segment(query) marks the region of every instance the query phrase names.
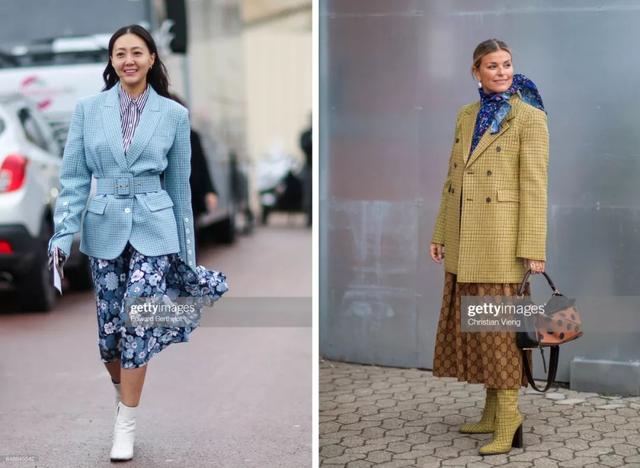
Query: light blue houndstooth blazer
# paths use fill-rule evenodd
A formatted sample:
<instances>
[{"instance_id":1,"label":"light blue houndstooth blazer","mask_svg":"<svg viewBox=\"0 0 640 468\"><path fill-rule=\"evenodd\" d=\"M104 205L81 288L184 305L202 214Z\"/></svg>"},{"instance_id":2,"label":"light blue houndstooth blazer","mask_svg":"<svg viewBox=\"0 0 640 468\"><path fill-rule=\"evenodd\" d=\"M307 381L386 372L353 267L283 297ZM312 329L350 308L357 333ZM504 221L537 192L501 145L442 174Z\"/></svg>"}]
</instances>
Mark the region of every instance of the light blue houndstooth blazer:
<instances>
[{"instance_id":1,"label":"light blue houndstooth blazer","mask_svg":"<svg viewBox=\"0 0 640 468\"><path fill-rule=\"evenodd\" d=\"M127 154L123 150L118 89L118 85L97 95L79 100L73 115L65 147L60 178L60 190L54 214L54 234L49 243L49 251L58 246L69 256L74 233L82 230L80 250L90 256L105 259L113 259L121 255L128 241L140 253L150 256L178 253L184 262L195 270L195 246L189 181L190 171L190 125L187 110L176 102L158 95L152 88ZM158 176L164 174L163 190L122 197L111 194L97 195L88 200L92 177L102 178Z\"/></svg>"}]
</instances>

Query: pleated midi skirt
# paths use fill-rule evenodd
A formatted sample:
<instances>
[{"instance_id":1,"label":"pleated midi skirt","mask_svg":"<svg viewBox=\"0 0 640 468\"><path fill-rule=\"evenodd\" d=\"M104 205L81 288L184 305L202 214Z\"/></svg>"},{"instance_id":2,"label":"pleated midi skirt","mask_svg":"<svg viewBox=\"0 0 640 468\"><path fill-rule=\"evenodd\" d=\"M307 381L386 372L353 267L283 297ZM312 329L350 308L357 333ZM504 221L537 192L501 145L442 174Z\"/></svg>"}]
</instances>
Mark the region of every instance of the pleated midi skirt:
<instances>
[{"instance_id":1,"label":"pleated midi skirt","mask_svg":"<svg viewBox=\"0 0 640 468\"><path fill-rule=\"evenodd\" d=\"M455 377L460 381L472 383L483 383L486 388L499 389L518 389L522 386L527 387L527 380L523 370L522 355L516 344L515 332L461 332L461 296L515 296L520 283L457 283L455 274L445 272L445 276L442 305L438 324L434 354L433 375L439 377ZM527 350L526 354L531 364L531 352ZM529 285L524 293L529 295Z\"/></svg>"}]
</instances>

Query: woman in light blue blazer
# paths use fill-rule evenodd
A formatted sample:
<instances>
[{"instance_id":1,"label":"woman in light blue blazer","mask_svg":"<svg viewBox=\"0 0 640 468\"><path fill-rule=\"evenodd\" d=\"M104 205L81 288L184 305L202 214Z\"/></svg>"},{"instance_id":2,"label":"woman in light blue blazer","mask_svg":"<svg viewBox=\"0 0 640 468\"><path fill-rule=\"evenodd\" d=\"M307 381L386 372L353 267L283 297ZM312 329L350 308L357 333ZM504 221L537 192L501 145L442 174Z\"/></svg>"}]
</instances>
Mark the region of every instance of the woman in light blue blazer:
<instances>
[{"instance_id":1,"label":"woman in light blue blazer","mask_svg":"<svg viewBox=\"0 0 640 468\"><path fill-rule=\"evenodd\" d=\"M192 297L216 300L228 289L224 275L196 265L193 217L190 196L190 127L188 111L170 98L167 75L152 36L142 27L134 25L118 29L109 42L109 61L103 74L105 87L102 93L80 100L73 115L66 143L60 178L60 191L54 215L55 232L49 243L50 256L57 249L62 264L69 257L74 234L81 230L80 250L90 257L96 296L99 352L115 386L117 409L111 454L111 460L127 460L133 457L135 414L140 398L149 359L170 344L187 341L197 321L181 326L134 326L130 319L130 303L161 298ZM92 178L96 180L96 195L89 198Z\"/></svg>"}]
</instances>

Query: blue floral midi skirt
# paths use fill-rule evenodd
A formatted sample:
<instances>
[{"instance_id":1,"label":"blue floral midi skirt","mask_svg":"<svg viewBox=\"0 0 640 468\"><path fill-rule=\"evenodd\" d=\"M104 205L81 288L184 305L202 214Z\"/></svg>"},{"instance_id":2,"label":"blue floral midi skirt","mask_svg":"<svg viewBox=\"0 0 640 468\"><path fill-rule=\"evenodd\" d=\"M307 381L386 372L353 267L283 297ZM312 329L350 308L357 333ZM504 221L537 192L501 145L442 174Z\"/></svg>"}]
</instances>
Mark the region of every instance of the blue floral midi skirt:
<instances>
[{"instance_id":1,"label":"blue floral midi skirt","mask_svg":"<svg viewBox=\"0 0 640 468\"><path fill-rule=\"evenodd\" d=\"M122 254L111 261L89 256L96 296L98 327L98 345L101 359L104 363L120 359L122 368L135 368L146 365L152 356L172 344L189 341L190 334L197 325L177 327L163 327L125 326L126 319L125 300L166 297L172 299L187 297L204 299L208 305L220 298L228 289L225 275L219 272L210 270L198 265L195 273L175 254L156 256L145 256L128 244Z\"/></svg>"}]
</instances>

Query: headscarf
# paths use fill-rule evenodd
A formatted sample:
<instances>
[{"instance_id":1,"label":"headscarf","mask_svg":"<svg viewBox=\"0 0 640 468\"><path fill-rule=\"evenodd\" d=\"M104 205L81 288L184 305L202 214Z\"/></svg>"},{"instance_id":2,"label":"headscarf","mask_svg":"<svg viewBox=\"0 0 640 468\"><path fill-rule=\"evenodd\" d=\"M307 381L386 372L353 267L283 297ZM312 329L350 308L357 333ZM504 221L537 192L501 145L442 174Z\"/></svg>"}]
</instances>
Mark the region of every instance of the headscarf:
<instances>
[{"instance_id":1,"label":"headscarf","mask_svg":"<svg viewBox=\"0 0 640 468\"><path fill-rule=\"evenodd\" d=\"M509 100L512 95L517 94L524 102L544 111L542 99L535 84L525 76L521 74L514 74L511 87L503 93L486 93L480 86L479 91L481 104L475 124L471 147L469 155L473 153L482 136L488 128L493 135L500 130L501 123L511 110L511 105Z\"/></svg>"}]
</instances>

